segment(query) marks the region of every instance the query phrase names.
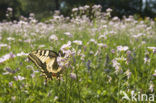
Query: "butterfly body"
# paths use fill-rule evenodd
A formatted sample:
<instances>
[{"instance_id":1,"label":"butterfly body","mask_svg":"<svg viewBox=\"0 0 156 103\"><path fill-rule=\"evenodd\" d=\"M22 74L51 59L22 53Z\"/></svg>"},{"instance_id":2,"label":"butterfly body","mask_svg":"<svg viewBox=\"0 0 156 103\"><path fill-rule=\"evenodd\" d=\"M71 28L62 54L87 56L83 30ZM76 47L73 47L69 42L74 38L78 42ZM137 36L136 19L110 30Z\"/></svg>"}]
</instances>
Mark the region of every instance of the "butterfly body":
<instances>
[{"instance_id":1,"label":"butterfly body","mask_svg":"<svg viewBox=\"0 0 156 103\"><path fill-rule=\"evenodd\" d=\"M40 68L44 76L45 74L46 78L46 79L50 79L48 78L52 79L52 77L57 77L58 79L61 72L62 72L62 68L60 67L59 66L57 62L57 57L59 56L56 52L49 50L38 50L31 52L28 56L28 58L33 62L34 62L37 67Z\"/></svg>"}]
</instances>

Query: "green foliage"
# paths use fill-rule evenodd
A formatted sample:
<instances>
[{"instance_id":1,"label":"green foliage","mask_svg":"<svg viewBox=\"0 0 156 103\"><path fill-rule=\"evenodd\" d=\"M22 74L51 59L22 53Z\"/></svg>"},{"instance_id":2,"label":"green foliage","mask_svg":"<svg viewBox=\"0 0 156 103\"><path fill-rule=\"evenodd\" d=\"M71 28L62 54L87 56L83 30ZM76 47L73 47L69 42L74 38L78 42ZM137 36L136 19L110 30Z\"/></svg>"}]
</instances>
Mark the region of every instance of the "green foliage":
<instances>
[{"instance_id":1,"label":"green foliage","mask_svg":"<svg viewBox=\"0 0 156 103\"><path fill-rule=\"evenodd\" d=\"M149 47L156 47L156 37L154 34L156 33L155 26L156 28L155 22L149 19L142 21L137 21L131 17L123 20L117 19L116 20L108 18L98 17L94 19L94 22L89 22L88 19L80 18L72 18L68 23L65 18L58 16L57 20L54 17L47 22L33 22L36 20L28 21L21 21L17 23L3 23L0 35L0 44L6 44L8 45L0 48L0 59L1 61L3 56L9 53L16 54L23 52L28 53L37 49L50 49L55 51L59 51L61 47L69 41L71 41L71 50L75 50L75 54L70 58L70 62L63 73L63 77L60 81L55 79L52 80L45 83L45 79L37 67L32 63L27 60L27 56L16 56L5 61L0 64L0 102L5 103L18 103L22 102L29 103L78 103L89 103L87 102L96 103L119 103L136 102L134 101L122 100L122 96L119 91L125 91L129 97L132 90L136 93L140 92L144 94L150 94L155 92L156 88L152 87L151 86L156 84L156 80L154 75L156 64L156 55L155 51L148 48ZM76 40L82 41L82 45L72 42ZM76 78L71 77L71 73L75 74ZM122 48L118 49L120 45ZM55 35L57 39L53 37Z\"/></svg>"},{"instance_id":2,"label":"green foliage","mask_svg":"<svg viewBox=\"0 0 156 103\"><path fill-rule=\"evenodd\" d=\"M107 9L108 8L112 8L113 10L112 15L115 16L122 17L124 14L124 16L135 15L140 15L141 17L145 17L147 16L152 17L154 18L156 14L155 11L156 4L154 0L145 0L145 2L142 1L144 0L76 0L78 1L72 0L1 0L0 3L0 7L1 11L0 12L1 16L0 17L0 21L5 20L7 19L6 14L8 6L9 7L13 8L13 14L11 18L11 20L18 19L18 21L21 15L27 17L29 17L30 12L35 14L37 19L40 20L44 19L42 18L47 18L52 16L55 10L60 10L63 15L66 16L70 16L72 12L71 11L72 8L87 5L92 6L95 4L99 4L103 7L103 11Z\"/></svg>"}]
</instances>

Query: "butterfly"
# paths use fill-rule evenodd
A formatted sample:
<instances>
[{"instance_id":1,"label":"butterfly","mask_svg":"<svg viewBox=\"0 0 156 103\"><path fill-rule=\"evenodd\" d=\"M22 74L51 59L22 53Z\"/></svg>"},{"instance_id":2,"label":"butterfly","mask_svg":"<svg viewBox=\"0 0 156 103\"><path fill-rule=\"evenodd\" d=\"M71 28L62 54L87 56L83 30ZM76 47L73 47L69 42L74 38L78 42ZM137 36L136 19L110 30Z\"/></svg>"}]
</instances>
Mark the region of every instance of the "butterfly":
<instances>
[{"instance_id":1,"label":"butterfly","mask_svg":"<svg viewBox=\"0 0 156 103\"><path fill-rule=\"evenodd\" d=\"M38 50L31 52L28 56L29 60L30 60L39 68L40 68L41 71L46 78L47 79L53 79L51 78L56 77L58 79L60 78L60 74L61 74L63 70L62 67L59 66L57 61L57 57L60 55L62 55L60 51L59 52L59 53L54 52L56 51L48 50Z\"/></svg>"}]
</instances>

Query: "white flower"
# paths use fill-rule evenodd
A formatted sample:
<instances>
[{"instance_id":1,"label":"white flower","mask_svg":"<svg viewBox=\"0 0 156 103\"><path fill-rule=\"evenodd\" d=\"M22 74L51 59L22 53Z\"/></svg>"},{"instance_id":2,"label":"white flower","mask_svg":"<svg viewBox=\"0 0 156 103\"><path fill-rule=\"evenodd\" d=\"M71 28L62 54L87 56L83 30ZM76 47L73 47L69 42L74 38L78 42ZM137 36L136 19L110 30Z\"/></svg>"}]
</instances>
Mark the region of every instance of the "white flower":
<instances>
[{"instance_id":1,"label":"white flower","mask_svg":"<svg viewBox=\"0 0 156 103\"><path fill-rule=\"evenodd\" d=\"M97 44L97 41L94 39L90 39L89 42L87 42L88 45L91 41L92 42L96 44Z\"/></svg>"},{"instance_id":2,"label":"white flower","mask_svg":"<svg viewBox=\"0 0 156 103\"><path fill-rule=\"evenodd\" d=\"M7 47L9 45L5 44L0 44L0 48L3 47Z\"/></svg>"},{"instance_id":3,"label":"white flower","mask_svg":"<svg viewBox=\"0 0 156 103\"><path fill-rule=\"evenodd\" d=\"M102 35L100 35L98 39L105 38L103 39L107 39L106 34Z\"/></svg>"},{"instance_id":4,"label":"white flower","mask_svg":"<svg viewBox=\"0 0 156 103\"><path fill-rule=\"evenodd\" d=\"M78 11L78 8L74 8L73 7L72 12Z\"/></svg>"},{"instance_id":5,"label":"white flower","mask_svg":"<svg viewBox=\"0 0 156 103\"><path fill-rule=\"evenodd\" d=\"M54 97L54 101L58 100L58 98L60 97L56 96Z\"/></svg>"},{"instance_id":6,"label":"white flower","mask_svg":"<svg viewBox=\"0 0 156 103\"><path fill-rule=\"evenodd\" d=\"M20 81L25 79L25 78L19 75L18 76L14 76L14 78L17 82L19 80Z\"/></svg>"},{"instance_id":7,"label":"white flower","mask_svg":"<svg viewBox=\"0 0 156 103\"><path fill-rule=\"evenodd\" d=\"M114 58L118 61L126 61L126 58L122 57L118 57L120 58Z\"/></svg>"},{"instance_id":8,"label":"white flower","mask_svg":"<svg viewBox=\"0 0 156 103\"><path fill-rule=\"evenodd\" d=\"M126 51L130 48L127 46L117 46L117 50L120 51Z\"/></svg>"},{"instance_id":9,"label":"white flower","mask_svg":"<svg viewBox=\"0 0 156 103\"><path fill-rule=\"evenodd\" d=\"M152 93L154 89L154 85L151 81L149 89Z\"/></svg>"},{"instance_id":10,"label":"white flower","mask_svg":"<svg viewBox=\"0 0 156 103\"><path fill-rule=\"evenodd\" d=\"M10 7L8 7L7 10L11 12L12 11L14 10Z\"/></svg>"},{"instance_id":11,"label":"white flower","mask_svg":"<svg viewBox=\"0 0 156 103\"><path fill-rule=\"evenodd\" d=\"M11 53L7 54L1 57L0 59L0 63L1 63L11 58L15 57L15 55Z\"/></svg>"},{"instance_id":12,"label":"white flower","mask_svg":"<svg viewBox=\"0 0 156 103\"><path fill-rule=\"evenodd\" d=\"M86 5L83 7L86 9L90 8L90 6Z\"/></svg>"},{"instance_id":13,"label":"white flower","mask_svg":"<svg viewBox=\"0 0 156 103\"><path fill-rule=\"evenodd\" d=\"M109 8L105 10L108 12L112 12L112 10L113 9Z\"/></svg>"},{"instance_id":14,"label":"white flower","mask_svg":"<svg viewBox=\"0 0 156 103\"><path fill-rule=\"evenodd\" d=\"M8 41L12 41L16 39L12 37L8 37L7 39Z\"/></svg>"},{"instance_id":15,"label":"white flower","mask_svg":"<svg viewBox=\"0 0 156 103\"><path fill-rule=\"evenodd\" d=\"M82 41L78 40L76 40L74 41L72 42L78 45L82 45Z\"/></svg>"},{"instance_id":16,"label":"white flower","mask_svg":"<svg viewBox=\"0 0 156 103\"><path fill-rule=\"evenodd\" d=\"M62 52L69 50L71 47L71 41L68 41L68 43L61 46L61 51L64 51Z\"/></svg>"},{"instance_id":17,"label":"white flower","mask_svg":"<svg viewBox=\"0 0 156 103\"><path fill-rule=\"evenodd\" d=\"M57 42L58 38L57 36L53 34L53 36L52 34L49 38L49 40L56 40Z\"/></svg>"},{"instance_id":18,"label":"white flower","mask_svg":"<svg viewBox=\"0 0 156 103\"><path fill-rule=\"evenodd\" d=\"M81 6L80 5L79 10L84 10L85 8Z\"/></svg>"},{"instance_id":19,"label":"white flower","mask_svg":"<svg viewBox=\"0 0 156 103\"><path fill-rule=\"evenodd\" d=\"M13 86L13 82L11 82L13 81L9 82L9 87L12 87Z\"/></svg>"},{"instance_id":20,"label":"white flower","mask_svg":"<svg viewBox=\"0 0 156 103\"><path fill-rule=\"evenodd\" d=\"M72 36L74 35L69 32L67 32L63 33L69 37L74 37Z\"/></svg>"},{"instance_id":21,"label":"white flower","mask_svg":"<svg viewBox=\"0 0 156 103\"><path fill-rule=\"evenodd\" d=\"M119 18L115 16L115 18L114 16L112 20L115 21L121 20Z\"/></svg>"},{"instance_id":22,"label":"white flower","mask_svg":"<svg viewBox=\"0 0 156 103\"><path fill-rule=\"evenodd\" d=\"M102 43L98 43L98 46L101 47L107 47L107 45Z\"/></svg>"},{"instance_id":23,"label":"white flower","mask_svg":"<svg viewBox=\"0 0 156 103\"><path fill-rule=\"evenodd\" d=\"M112 60L113 66L115 69L115 73L123 72L122 71L120 63L118 63L118 61L115 59Z\"/></svg>"},{"instance_id":24,"label":"white flower","mask_svg":"<svg viewBox=\"0 0 156 103\"><path fill-rule=\"evenodd\" d=\"M136 35L133 35L134 38L137 38L142 36L146 34L140 33Z\"/></svg>"},{"instance_id":25,"label":"white flower","mask_svg":"<svg viewBox=\"0 0 156 103\"><path fill-rule=\"evenodd\" d=\"M156 77L156 69L153 75L154 76Z\"/></svg>"},{"instance_id":26,"label":"white flower","mask_svg":"<svg viewBox=\"0 0 156 103\"><path fill-rule=\"evenodd\" d=\"M130 78L131 74L130 70L129 69L124 73L126 74L128 79Z\"/></svg>"},{"instance_id":27,"label":"white flower","mask_svg":"<svg viewBox=\"0 0 156 103\"><path fill-rule=\"evenodd\" d=\"M40 47L38 48L42 48L46 46L43 44L38 46Z\"/></svg>"},{"instance_id":28,"label":"white flower","mask_svg":"<svg viewBox=\"0 0 156 103\"><path fill-rule=\"evenodd\" d=\"M156 49L156 47L146 47L151 50L152 50Z\"/></svg>"},{"instance_id":29,"label":"white flower","mask_svg":"<svg viewBox=\"0 0 156 103\"><path fill-rule=\"evenodd\" d=\"M147 47L148 49L153 51L154 54L156 51L156 47Z\"/></svg>"},{"instance_id":30,"label":"white flower","mask_svg":"<svg viewBox=\"0 0 156 103\"><path fill-rule=\"evenodd\" d=\"M28 54L29 53L20 52L22 53L18 53L15 55L20 56L27 56Z\"/></svg>"},{"instance_id":31,"label":"white flower","mask_svg":"<svg viewBox=\"0 0 156 103\"><path fill-rule=\"evenodd\" d=\"M75 80L77 77L75 73L70 73L70 77Z\"/></svg>"},{"instance_id":32,"label":"white flower","mask_svg":"<svg viewBox=\"0 0 156 103\"><path fill-rule=\"evenodd\" d=\"M147 64L145 63L150 63L151 59L147 57L144 58L144 63Z\"/></svg>"}]
</instances>

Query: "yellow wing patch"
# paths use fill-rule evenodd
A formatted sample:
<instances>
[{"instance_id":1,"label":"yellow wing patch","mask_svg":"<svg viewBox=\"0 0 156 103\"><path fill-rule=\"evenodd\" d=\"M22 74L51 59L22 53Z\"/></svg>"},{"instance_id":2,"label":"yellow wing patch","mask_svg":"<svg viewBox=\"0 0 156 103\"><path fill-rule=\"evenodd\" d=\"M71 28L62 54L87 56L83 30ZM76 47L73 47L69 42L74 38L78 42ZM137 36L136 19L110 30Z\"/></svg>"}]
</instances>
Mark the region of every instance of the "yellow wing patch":
<instances>
[{"instance_id":1,"label":"yellow wing patch","mask_svg":"<svg viewBox=\"0 0 156 103\"><path fill-rule=\"evenodd\" d=\"M28 58L34 63L35 63L36 66L39 67L46 77L47 78L51 78L57 76L57 78L62 71L62 68L58 66L57 60L58 54L56 52L49 50L37 50L32 52L28 55Z\"/></svg>"}]
</instances>

